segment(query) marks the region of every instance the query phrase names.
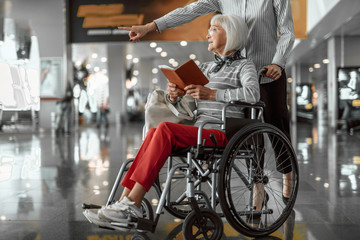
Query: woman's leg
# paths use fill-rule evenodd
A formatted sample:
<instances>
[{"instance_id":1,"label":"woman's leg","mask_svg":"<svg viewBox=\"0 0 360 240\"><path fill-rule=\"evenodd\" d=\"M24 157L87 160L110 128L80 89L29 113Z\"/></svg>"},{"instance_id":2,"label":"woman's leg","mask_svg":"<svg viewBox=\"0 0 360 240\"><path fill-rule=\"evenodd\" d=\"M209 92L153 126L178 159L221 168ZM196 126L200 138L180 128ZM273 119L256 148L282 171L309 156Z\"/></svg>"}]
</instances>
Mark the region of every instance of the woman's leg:
<instances>
[{"instance_id":1,"label":"woman's leg","mask_svg":"<svg viewBox=\"0 0 360 240\"><path fill-rule=\"evenodd\" d=\"M136 182L133 188L129 193L127 197L131 200L134 201L134 205L140 209L141 203L147 191L143 186Z\"/></svg>"},{"instance_id":2,"label":"woman's leg","mask_svg":"<svg viewBox=\"0 0 360 240\"><path fill-rule=\"evenodd\" d=\"M260 93L261 99L265 104L264 114L264 118L265 122L272 124L278 128L288 137L289 141L291 141L290 135L289 118L287 104L287 80L286 75L284 70L281 77L278 80L268 83L260 85Z\"/></svg>"},{"instance_id":3,"label":"woman's leg","mask_svg":"<svg viewBox=\"0 0 360 240\"><path fill-rule=\"evenodd\" d=\"M157 129L151 131L146 137L140 149L127 173L121 183L125 187L132 190L127 195L132 201L131 196L135 194L137 196L139 190L139 186L135 187L138 183L146 192L150 189L158 174L171 152L179 148L183 148L197 145L197 136L198 128L193 126L164 122L159 125ZM203 129L203 137L206 141L206 146L212 146L212 142L209 136L211 132L214 134L219 146L225 146L228 141L224 133L218 130L210 129Z\"/></svg>"},{"instance_id":4,"label":"woman's leg","mask_svg":"<svg viewBox=\"0 0 360 240\"><path fill-rule=\"evenodd\" d=\"M261 96L261 100L265 103L266 106L264 110L264 118L265 122L273 125L280 129L287 137L290 142L291 140L290 135L289 118L287 104L287 80L286 75L284 70L281 77L277 80L270 83L260 85ZM287 159L283 159L279 156L277 156L277 170L283 174L283 196L287 198L290 194L291 188L292 169L290 161ZM274 150L276 154L279 154L281 146L274 146Z\"/></svg>"}]
</instances>

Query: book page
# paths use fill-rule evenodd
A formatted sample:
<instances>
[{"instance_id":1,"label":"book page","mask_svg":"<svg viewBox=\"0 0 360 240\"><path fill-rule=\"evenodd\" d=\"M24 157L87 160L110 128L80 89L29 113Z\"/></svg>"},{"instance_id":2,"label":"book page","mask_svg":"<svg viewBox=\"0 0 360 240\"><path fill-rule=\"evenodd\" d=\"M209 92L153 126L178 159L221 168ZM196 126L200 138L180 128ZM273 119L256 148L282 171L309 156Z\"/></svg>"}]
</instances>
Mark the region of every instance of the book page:
<instances>
[{"instance_id":1,"label":"book page","mask_svg":"<svg viewBox=\"0 0 360 240\"><path fill-rule=\"evenodd\" d=\"M164 68L165 69L170 69L175 70L175 69L167 65L159 65L158 68L160 69Z\"/></svg>"}]
</instances>

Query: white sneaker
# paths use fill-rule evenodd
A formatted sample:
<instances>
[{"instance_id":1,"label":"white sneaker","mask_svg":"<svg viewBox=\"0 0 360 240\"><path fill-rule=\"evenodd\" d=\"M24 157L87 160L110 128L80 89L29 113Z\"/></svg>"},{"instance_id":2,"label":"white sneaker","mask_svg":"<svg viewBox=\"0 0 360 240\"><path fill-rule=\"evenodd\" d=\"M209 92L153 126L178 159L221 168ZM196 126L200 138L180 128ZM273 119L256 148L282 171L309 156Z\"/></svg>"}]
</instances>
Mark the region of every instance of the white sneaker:
<instances>
[{"instance_id":1,"label":"white sneaker","mask_svg":"<svg viewBox=\"0 0 360 240\"><path fill-rule=\"evenodd\" d=\"M83 212L83 215L87 218L89 222L99 226L102 227L107 227L111 228L112 227L109 220L105 219L100 219L97 214L87 209Z\"/></svg>"},{"instance_id":2,"label":"white sneaker","mask_svg":"<svg viewBox=\"0 0 360 240\"><path fill-rule=\"evenodd\" d=\"M106 219L99 218L98 214L95 213L89 210L85 210L83 213L83 215L87 218L89 222L94 224L100 227L116 230L127 233L131 231L130 227L125 224L124 225L123 227L114 225L112 225L110 220Z\"/></svg>"},{"instance_id":3,"label":"white sneaker","mask_svg":"<svg viewBox=\"0 0 360 240\"><path fill-rule=\"evenodd\" d=\"M100 219L106 219L111 220L115 222L125 223L128 222L128 217L131 216L138 218L143 218L143 213L141 209L135 206L133 201L132 201L126 197L125 197L119 202L117 202L108 206L104 206L100 209L98 211L98 215Z\"/></svg>"}]
</instances>

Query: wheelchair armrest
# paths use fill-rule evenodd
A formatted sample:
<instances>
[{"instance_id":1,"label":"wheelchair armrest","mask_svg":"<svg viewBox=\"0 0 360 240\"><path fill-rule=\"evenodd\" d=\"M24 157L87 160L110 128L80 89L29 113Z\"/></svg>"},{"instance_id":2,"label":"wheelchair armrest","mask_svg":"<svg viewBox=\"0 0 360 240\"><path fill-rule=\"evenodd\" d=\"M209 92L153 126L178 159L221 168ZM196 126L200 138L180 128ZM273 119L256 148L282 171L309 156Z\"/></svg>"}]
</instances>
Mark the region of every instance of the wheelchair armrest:
<instances>
[{"instance_id":1,"label":"wheelchair armrest","mask_svg":"<svg viewBox=\"0 0 360 240\"><path fill-rule=\"evenodd\" d=\"M252 104L245 102L237 101L233 101L229 103L231 103L231 105L239 106L239 107L256 108L265 108L265 103L262 101L260 101L254 104Z\"/></svg>"},{"instance_id":2,"label":"wheelchair armrest","mask_svg":"<svg viewBox=\"0 0 360 240\"><path fill-rule=\"evenodd\" d=\"M198 148L201 144L202 146L202 131L205 125L210 124L214 124L223 125L224 123L224 121L209 120L205 120L207 121L202 122L198 129L197 144Z\"/></svg>"}]
</instances>

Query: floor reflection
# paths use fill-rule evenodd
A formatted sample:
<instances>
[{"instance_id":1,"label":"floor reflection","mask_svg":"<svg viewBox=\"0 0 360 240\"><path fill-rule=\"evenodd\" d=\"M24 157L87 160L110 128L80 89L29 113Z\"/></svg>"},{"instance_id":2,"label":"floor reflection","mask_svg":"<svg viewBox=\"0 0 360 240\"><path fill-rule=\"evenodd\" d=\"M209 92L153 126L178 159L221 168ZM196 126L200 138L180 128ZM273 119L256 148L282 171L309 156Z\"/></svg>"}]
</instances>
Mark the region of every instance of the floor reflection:
<instances>
[{"instance_id":1,"label":"floor reflection","mask_svg":"<svg viewBox=\"0 0 360 240\"><path fill-rule=\"evenodd\" d=\"M99 129L93 128L83 128L76 134L58 136L45 132L37 134L27 133L1 133L0 138L0 240L17 239L85 239L90 240L131 239L134 234L125 234L100 228L91 224L83 217L81 205L84 201L101 205L105 203L122 162L126 159L135 155L142 141L142 124L129 124L120 128ZM260 239L293 239L297 240L308 239L337 239L358 239L360 235L360 151L359 147L360 133L356 133L352 136L345 134L333 134L324 126L319 127L306 123L298 123L295 147L299 159L300 183L298 197L293 211L282 227L271 235ZM155 233L141 234L149 239L182 239L180 220L165 212L160 219ZM235 231L229 224L224 222L224 239L250 239ZM153 204L154 212L156 207L156 194L151 189L147 197Z\"/></svg>"}]
</instances>

